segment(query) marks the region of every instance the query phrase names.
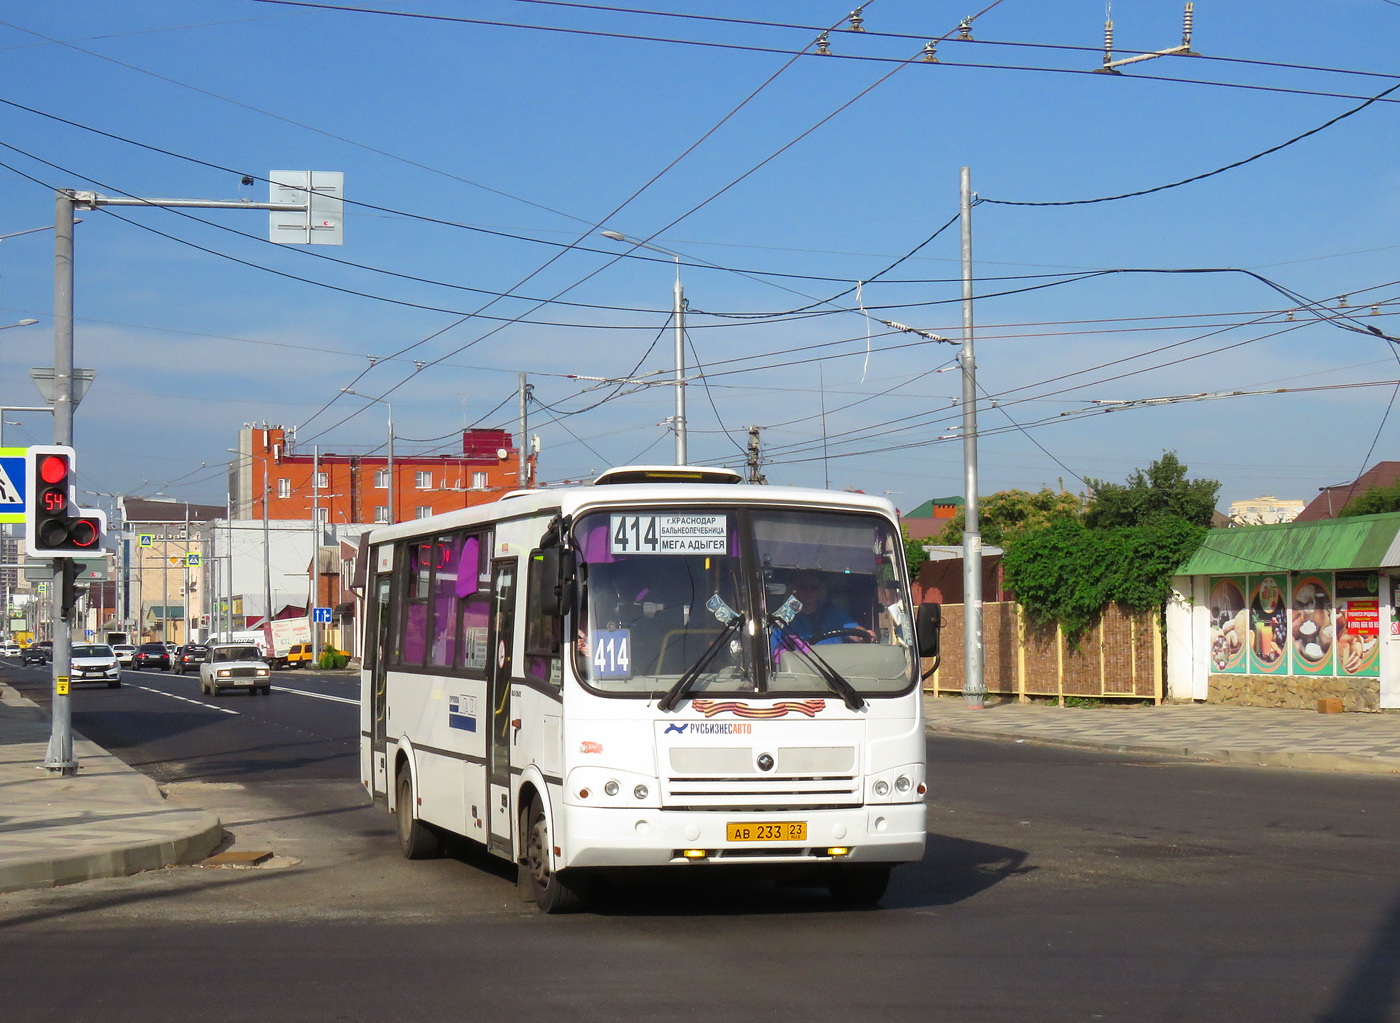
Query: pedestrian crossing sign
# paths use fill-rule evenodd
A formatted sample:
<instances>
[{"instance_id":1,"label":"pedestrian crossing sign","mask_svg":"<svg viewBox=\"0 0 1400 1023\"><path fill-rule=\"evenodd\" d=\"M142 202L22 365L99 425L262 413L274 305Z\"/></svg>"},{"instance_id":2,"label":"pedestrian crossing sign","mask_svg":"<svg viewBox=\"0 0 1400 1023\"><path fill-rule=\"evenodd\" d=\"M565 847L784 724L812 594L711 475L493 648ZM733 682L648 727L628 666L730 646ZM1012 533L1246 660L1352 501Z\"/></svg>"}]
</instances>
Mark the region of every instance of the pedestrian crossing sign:
<instances>
[{"instance_id":1,"label":"pedestrian crossing sign","mask_svg":"<svg viewBox=\"0 0 1400 1023\"><path fill-rule=\"evenodd\" d=\"M194 552L186 553L185 560L186 567L199 567L201 560L201 554Z\"/></svg>"},{"instance_id":2,"label":"pedestrian crossing sign","mask_svg":"<svg viewBox=\"0 0 1400 1023\"><path fill-rule=\"evenodd\" d=\"M0 448L0 523L21 523L25 521L25 469L27 448Z\"/></svg>"},{"instance_id":3,"label":"pedestrian crossing sign","mask_svg":"<svg viewBox=\"0 0 1400 1023\"><path fill-rule=\"evenodd\" d=\"M153 546L153 534L142 534L138 536L138 546L143 548Z\"/></svg>"}]
</instances>

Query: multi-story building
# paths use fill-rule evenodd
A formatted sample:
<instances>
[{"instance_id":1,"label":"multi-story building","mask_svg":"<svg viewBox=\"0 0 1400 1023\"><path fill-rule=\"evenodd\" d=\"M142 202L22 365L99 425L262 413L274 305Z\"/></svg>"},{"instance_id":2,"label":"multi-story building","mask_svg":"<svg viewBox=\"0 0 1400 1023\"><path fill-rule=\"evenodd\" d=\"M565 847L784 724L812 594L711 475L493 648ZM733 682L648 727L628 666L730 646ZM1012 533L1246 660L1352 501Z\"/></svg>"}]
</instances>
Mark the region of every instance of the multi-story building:
<instances>
[{"instance_id":1,"label":"multi-story building","mask_svg":"<svg viewBox=\"0 0 1400 1023\"><path fill-rule=\"evenodd\" d=\"M283 426L244 427L239 434L238 457L230 466L230 512L234 519L263 519L286 520L311 520L314 505L326 526L397 522L496 501L505 493L517 488L521 453L506 430L463 430L462 454L441 455L396 454L391 469L387 455L291 452ZM533 458L527 455L528 486L533 486Z\"/></svg>"},{"instance_id":2,"label":"multi-story building","mask_svg":"<svg viewBox=\"0 0 1400 1023\"><path fill-rule=\"evenodd\" d=\"M1238 525L1275 524L1294 521L1304 509L1306 503L1299 499L1279 499L1270 494L1260 497L1232 502L1229 512L1229 522Z\"/></svg>"},{"instance_id":3,"label":"multi-story building","mask_svg":"<svg viewBox=\"0 0 1400 1023\"><path fill-rule=\"evenodd\" d=\"M198 563L191 565L189 554L203 555L203 546L199 536L201 525L224 516L225 509L216 505L197 504L168 498L123 496L118 504L124 537L114 567L117 574L116 617L125 616L125 623L114 631L129 631L133 640L166 641L183 645L199 635L200 619L207 611L201 585L205 575Z\"/></svg>"}]
</instances>

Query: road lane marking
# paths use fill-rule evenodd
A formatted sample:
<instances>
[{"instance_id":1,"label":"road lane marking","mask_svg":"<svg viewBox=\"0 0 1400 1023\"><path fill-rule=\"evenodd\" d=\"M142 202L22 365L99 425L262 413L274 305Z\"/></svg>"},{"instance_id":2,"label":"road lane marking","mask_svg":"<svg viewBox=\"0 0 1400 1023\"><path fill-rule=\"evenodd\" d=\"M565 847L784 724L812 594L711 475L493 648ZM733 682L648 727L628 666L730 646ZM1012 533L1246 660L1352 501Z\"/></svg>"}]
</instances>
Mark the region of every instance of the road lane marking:
<instances>
[{"instance_id":1,"label":"road lane marking","mask_svg":"<svg viewBox=\"0 0 1400 1023\"><path fill-rule=\"evenodd\" d=\"M270 688L276 691L347 704L358 706L360 702L359 700L295 689L274 685Z\"/></svg>"},{"instance_id":2,"label":"road lane marking","mask_svg":"<svg viewBox=\"0 0 1400 1023\"><path fill-rule=\"evenodd\" d=\"M170 693L163 690L137 685L131 685L134 688L153 693L221 712L233 715L240 715L238 711L222 707Z\"/></svg>"}]
</instances>

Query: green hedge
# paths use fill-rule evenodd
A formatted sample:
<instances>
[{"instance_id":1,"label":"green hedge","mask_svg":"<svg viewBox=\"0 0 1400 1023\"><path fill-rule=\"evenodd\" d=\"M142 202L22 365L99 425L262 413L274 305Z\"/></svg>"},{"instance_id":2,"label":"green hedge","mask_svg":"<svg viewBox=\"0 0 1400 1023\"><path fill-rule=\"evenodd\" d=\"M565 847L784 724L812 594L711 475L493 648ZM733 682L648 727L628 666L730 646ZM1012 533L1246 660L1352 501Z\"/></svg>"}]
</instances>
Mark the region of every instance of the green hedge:
<instances>
[{"instance_id":1,"label":"green hedge","mask_svg":"<svg viewBox=\"0 0 1400 1023\"><path fill-rule=\"evenodd\" d=\"M1034 621L1058 621L1072 647L1110 602L1138 611L1165 607L1173 574L1200 546L1207 530L1176 517L1164 517L1140 526L1092 529L1075 520L1060 520L1047 527L1015 538L1007 545L1003 561L1006 583Z\"/></svg>"},{"instance_id":2,"label":"green hedge","mask_svg":"<svg viewBox=\"0 0 1400 1023\"><path fill-rule=\"evenodd\" d=\"M347 654L328 645L322 649L317 665L319 669L326 670L343 669L348 664L349 658Z\"/></svg>"}]
</instances>

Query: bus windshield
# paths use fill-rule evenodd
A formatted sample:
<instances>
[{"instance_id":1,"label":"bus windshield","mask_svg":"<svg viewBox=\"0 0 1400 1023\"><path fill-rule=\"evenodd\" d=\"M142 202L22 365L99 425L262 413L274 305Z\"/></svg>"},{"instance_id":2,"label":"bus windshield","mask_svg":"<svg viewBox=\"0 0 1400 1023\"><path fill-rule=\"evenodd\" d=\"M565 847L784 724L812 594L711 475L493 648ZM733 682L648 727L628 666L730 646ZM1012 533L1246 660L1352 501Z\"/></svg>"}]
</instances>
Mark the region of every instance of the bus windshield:
<instances>
[{"instance_id":1,"label":"bus windshield","mask_svg":"<svg viewBox=\"0 0 1400 1023\"><path fill-rule=\"evenodd\" d=\"M901 579L898 538L890 523L875 515L811 510L684 509L594 513L580 517L573 532L580 563L580 602L574 652L579 677L594 690L616 695L657 696L678 685L689 696L722 693L837 696L848 687L863 696L893 695L907 691L914 678L912 617Z\"/></svg>"}]
</instances>

